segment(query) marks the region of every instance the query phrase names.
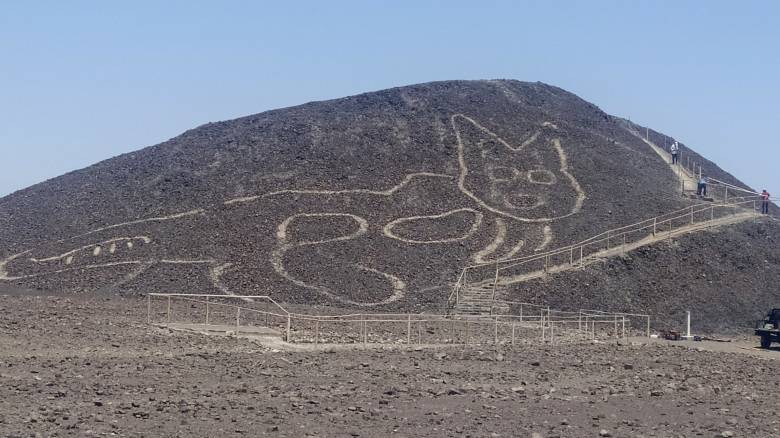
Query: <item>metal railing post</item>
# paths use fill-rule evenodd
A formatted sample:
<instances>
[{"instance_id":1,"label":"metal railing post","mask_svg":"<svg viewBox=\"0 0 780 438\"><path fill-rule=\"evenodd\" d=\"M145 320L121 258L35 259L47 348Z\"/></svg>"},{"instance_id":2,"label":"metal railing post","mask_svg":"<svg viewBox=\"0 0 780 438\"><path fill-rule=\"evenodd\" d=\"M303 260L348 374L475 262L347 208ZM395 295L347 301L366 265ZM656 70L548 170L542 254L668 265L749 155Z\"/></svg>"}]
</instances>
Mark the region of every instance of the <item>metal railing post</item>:
<instances>
[{"instance_id":1,"label":"metal railing post","mask_svg":"<svg viewBox=\"0 0 780 438\"><path fill-rule=\"evenodd\" d=\"M613 315L614 323L614 329L615 337L618 338L619 338L617 318L617 314L615 314Z\"/></svg>"},{"instance_id":2,"label":"metal railing post","mask_svg":"<svg viewBox=\"0 0 780 438\"><path fill-rule=\"evenodd\" d=\"M286 340L289 344L291 341L291 316L288 312L287 318L286 337L287 338Z\"/></svg>"},{"instance_id":3,"label":"metal railing post","mask_svg":"<svg viewBox=\"0 0 780 438\"><path fill-rule=\"evenodd\" d=\"M149 294L147 294L147 324L150 324L151 322L151 295Z\"/></svg>"},{"instance_id":4,"label":"metal railing post","mask_svg":"<svg viewBox=\"0 0 780 438\"><path fill-rule=\"evenodd\" d=\"M549 321L550 327L550 343L553 344L554 342L554 321L552 320Z\"/></svg>"},{"instance_id":5,"label":"metal railing post","mask_svg":"<svg viewBox=\"0 0 780 438\"><path fill-rule=\"evenodd\" d=\"M646 335L649 339L650 335L650 318L648 315L647 318L646 331Z\"/></svg>"},{"instance_id":6,"label":"metal railing post","mask_svg":"<svg viewBox=\"0 0 780 438\"><path fill-rule=\"evenodd\" d=\"M169 324L171 320L171 297L169 294L167 304L167 323Z\"/></svg>"},{"instance_id":7,"label":"metal railing post","mask_svg":"<svg viewBox=\"0 0 780 438\"><path fill-rule=\"evenodd\" d=\"M653 236L657 235L656 234L657 222L657 217L654 217L653 220Z\"/></svg>"},{"instance_id":8,"label":"metal railing post","mask_svg":"<svg viewBox=\"0 0 780 438\"><path fill-rule=\"evenodd\" d=\"M515 345L515 339L516 323L513 322L512 325L511 341L511 345Z\"/></svg>"},{"instance_id":9,"label":"metal railing post","mask_svg":"<svg viewBox=\"0 0 780 438\"><path fill-rule=\"evenodd\" d=\"M319 320L318 318L315 322L315 344L318 344L319 342Z\"/></svg>"},{"instance_id":10,"label":"metal railing post","mask_svg":"<svg viewBox=\"0 0 780 438\"><path fill-rule=\"evenodd\" d=\"M694 208L693 204L690 208L691 212L691 224L694 224Z\"/></svg>"},{"instance_id":11,"label":"metal railing post","mask_svg":"<svg viewBox=\"0 0 780 438\"><path fill-rule=\"evenodd\" d=\"M625 339L626 337L626 327L625 329L626 318L624 315L622 318L622 338Z\"/></svg>"},{"instance_id":12,"label":"metal railing post","mask_svg":"<svg viewBox=\"0 0 780 438\"><path fill-rule=\"evenodd\" d=\"M494 303L496 299L496 295L498 279L499 276L498 259L496 260L495 269L495 274L493 287L492 298L492 302ZM491 314L492 312L492 305L491 307Z\"/></svg>"},{"instance_id":13,"label":"metal railing post","mask_svg":"<svg viewBox=\"0 0 780 438\"><path fill-rule=\"evenodd\" d=\"M240 321L240 312L241 308L237 306L236 311L237 309L236 318L236 333L240 332L239 331Z\"/></svg>"},{"instance_id":14,"label":"metal railing post","mask_svg":"<svg viewBox=\"0 0 780 438\"><path fill-rule=\"evenodd\" d=\"M584 246L580 246L580 267L583 267L583 250Z\"/></svg>"},{"instance_id":15,"label":"metal railing post","mask_svg":"<svg viewBox=\"0 0 780 438\"><path fill-rule=\"evenodd\" d=\"M205 325L209 325L209 297L206 297L206 310L205 321Z\"/></svg>"},{"instance_id":16,"label":"metal railing post","mask_svg":"<svg viewBox=\"0 0 780 438\"><path fill-rule=\"evenodd\" d=\"M408 315L407 328L407 344L411 344L411 315Z\"/></svg>"}]
</instances>

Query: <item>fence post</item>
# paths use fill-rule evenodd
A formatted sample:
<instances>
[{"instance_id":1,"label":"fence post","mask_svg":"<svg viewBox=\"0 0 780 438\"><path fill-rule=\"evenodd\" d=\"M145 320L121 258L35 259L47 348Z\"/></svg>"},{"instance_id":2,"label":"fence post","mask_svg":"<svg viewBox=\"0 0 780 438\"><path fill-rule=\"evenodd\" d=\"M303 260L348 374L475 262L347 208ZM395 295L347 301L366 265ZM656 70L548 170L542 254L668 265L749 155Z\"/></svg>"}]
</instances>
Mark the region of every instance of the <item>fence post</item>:
<instances>
[{"instance_id":1,"label":"fence post","mask_svg":"<svg viewBox=\"0 0 780 438\"><path fill-rule=\"evenodd\" d=\"M582 329L582 313L581 309L578 313L578 329L581 333Z\"/></svg>"},{"instance_id":2,"label":"fence post","mask_svg":"<svg viewBox=\"0 0 780 438\"><path fill-rule=\"evenodd\" d=\"M655 238L656 233L657 223L657 217L654 217L653 220L653 235Z\"/></svg>"},{"instance_id":3,"label":"fence post","mask_svg":"<svg viewBox=\"0 0 780 438\"><path fill-rule=\"evenodd\" d=\"M454 318L452 320L451 334L452 332L452 343L455 344L457 340L456 322Z\"/></svg>"},{"instance_id":4,"label":"fence post","mask_svg":"<svg viewBox=\"0 0 780 438\"><path fill-rule=\"evenodd\" d=\"M549 320L550 328L550 343L553 344L554 342L554 322L551 318L551 320Z\"/></svg>"},{"instance_id":5,"label":"fence post","mask_svg":"<svg viewBox=\"0 0 780 438\"><path fill-rule=\"evenodd\" d=\"M291 316L288 312L287 319L287 323L286 332L287 342L290 343L291 341Z\"/></svg>"},{"instance_id":6,"label":"fence post","mask_svg":"<svg viewBox=\"0 0 780 438\"><path fill-rule=\"evenodd\" d=\"M238 335L240 323L240 307L237 307L236 320L236 332Z\"/></svg>"},{"instance_id":7,"label":"fence post","mask_svg":"<svg viewBox=\"0 0 780 438\"><path fill-rule=\"evenodd\" d=\"M167 323L169 324L171 320L171 297L169 294L168 298L167 307Z\"/></svg>"},{"instance_id":8,"label":"fence post","mask_svg":"<svg viewBox=\"0 0 780 438\"><path fill-rule=\"evenodd\" d=\"M622 338L625 339L626 337L626 332L625 325L626 319L625 314L622 318Z\"/></svg>"},{"instance_id":9,"label":"fence post","mask_svg":"<svg viewBox=\"0 0 780 438\"><path fill-rule=\"evenodd\" d=\"M206 310L205 325L209 325L209 297L206 297Z\"/></svg>"},{"instance_id":10,"label":"fence post","mask_svg":"<svg viewBox=\"0 0 780 438\"><path fill-rule=\"evenodd\" d=\"M520 306L519 315L520 322L522 323L523 319L523 305L521 302Z\"/></svg>"},{"instance_id":11,"label":"fence post","mask_svg":"<svg viewBox=\"0 0 780 438\"><path fill-rule=\"evenodd\" d=\"M573 266L573 255L574 251L573 246L570 250L570 266Z\"/></svg>"},{"instance_id":12,"label":"fence post","mask_svg":"<svg viewBox=\"0 0 780 438\"><path fill-rule=\"evenodd\" d=\"M690 209L691 209L691 224L694 224L694 206L692 205Z\"/></svg>"},{"instance_id":13,"label":"fence post","mask_svg":"<svg viewBox=\"0 0 780 438\"><path fill-rule=\"evenodd\" d=\"M151 322L151 295L147 293L147 324L150 324Z\"/></svg>"},{"instance_id":14,"label":"fence post","mask_svg":"<svg viewBox=\"0 0 780 438\"><path fill-rule=\"evenodd\" d=\"M583 246L580 246L580 266L582 269L583 265Z\"/></svg>"},{"instance_id":15,"label":"fence post","mask_svg":"<svg viewBox=\"0 0 780 438\"><path fill-rule=\"evenodd\" d=\"M498 316L495 316L494 327L494 344L498 344Z\"/></svg>"},{"instance_id":16,"label":"fence post","mask_svg":"<svg viewBox=\"0 0 780 438\"><path fill-rule=\"evenodd\" d=\"M626 249L626 239L627 241L626 233L623 233L623 241L622 250L625 255Z\"/></svg>"},{"instance_id":17,"label":"fence post","mask_svg":"<svg viewBox=\"0 0 780 438\"><path fill-rule=\"evenodd\" d=\"M709 220L714 221L714 206L715 205L711 206L711 219ZM711 225L712 227L712 224Z\"/></svg>"},{"instance_id":18,"label":"fence post","mask_svg":"<svg viewBox=\"0 0 780 438\"><path fill-rule=\"evenodd\" d=\"M408 315L407 328L407 344L411 344L411 315Z\"/></svg>"},{"instance_id":19,"label":"fence post","mask_svg":"<svg viewBox=\"0 0 780 438\"><path fill-rule=\"evenodd\" d=\"M613 315L614 323L614 327L615 337L617 338L619 337L617 319L617 314L615 314Z\"/></svg>"},{"instance_id":20,"label":"fence post","mask_svg":"<svg viewBox=\"0 0 780 438\"><path fill-rule=\"evenodd\" d=\"M492 295L492 299L493 305L495 303L496 297L497 286L499 274L499 269L498 265L499 259L496 259L495 268L495 274L493 288ZM493 311L493 307L491 304L491 314Z\"/></svg>"},{"instance_id":21,"label":"fence post","mask_svg":"<svg viewBox=\"0 0 780 438\"><path fill-rule=\"evenodd\" d=\"M646 331L646 335L649 339L650 335L650 318L648 315L647 318Z\"/></svg>"},{"instance_id":22,"label":"fence post","mask_svg":"<svg viewBox=\"0 0 780 438\"><path fill-rule=\"evenodd\" d=\"M512 324L511 344L511 345L515 345L515 336L516 324L514 321Z\"/></svg>"},{"instance_id":23,"label":"fence post","mask_svg":"<svg viewBox=\"0 0 780 438\"><path fill-rule=\"evenodd\" d=\"M315 344L318 344L319 342L319 319L315 320Z\"/></svg>"}]
</instances>

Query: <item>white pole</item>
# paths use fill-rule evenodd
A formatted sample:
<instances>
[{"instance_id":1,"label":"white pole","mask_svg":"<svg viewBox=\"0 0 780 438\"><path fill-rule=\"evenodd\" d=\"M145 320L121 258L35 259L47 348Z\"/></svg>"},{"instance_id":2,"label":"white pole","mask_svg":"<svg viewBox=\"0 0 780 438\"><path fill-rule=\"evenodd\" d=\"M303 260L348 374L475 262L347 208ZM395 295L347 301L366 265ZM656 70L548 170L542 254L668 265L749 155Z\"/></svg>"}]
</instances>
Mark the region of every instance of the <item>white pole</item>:
<instances>
[{"instance_id":1,"label":"white pole","mask_svg":"<svg viewBox=\"0 0 780 438\"><path fill-rule=\"evenodd\" d=\"M691 312L689 311L687 311L687 338L691 339Z\"/></svg>"}]
</instances>

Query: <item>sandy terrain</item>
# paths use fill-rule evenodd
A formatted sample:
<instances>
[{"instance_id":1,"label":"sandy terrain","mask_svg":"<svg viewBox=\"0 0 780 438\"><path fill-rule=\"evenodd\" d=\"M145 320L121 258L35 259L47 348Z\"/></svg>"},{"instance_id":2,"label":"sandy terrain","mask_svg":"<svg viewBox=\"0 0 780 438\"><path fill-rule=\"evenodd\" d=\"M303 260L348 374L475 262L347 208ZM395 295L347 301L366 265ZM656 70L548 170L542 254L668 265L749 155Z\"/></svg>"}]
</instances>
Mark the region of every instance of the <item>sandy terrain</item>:
<instances>
[{"instance_id":1,"label":"sandy terrain","mask_svg":"<svg viewBox=\"0 0 780 438\"><path fill-rule=\"evenodd\" d=\"M280 351L249 340L176 332L145 325L144 301L138 298L82 296L73 298L24 296L0 296L0 435L5 436L437 436L471 437L500 436L582 437L595 436L715 437L726 436L761 437L780 436L780 422L775 413L780 373L780 351L754 352L749 337L741 343L702 343L674 346L661 342L632 342L559 346L414 348L306 351Z\"/></svg>"}]
</instances>

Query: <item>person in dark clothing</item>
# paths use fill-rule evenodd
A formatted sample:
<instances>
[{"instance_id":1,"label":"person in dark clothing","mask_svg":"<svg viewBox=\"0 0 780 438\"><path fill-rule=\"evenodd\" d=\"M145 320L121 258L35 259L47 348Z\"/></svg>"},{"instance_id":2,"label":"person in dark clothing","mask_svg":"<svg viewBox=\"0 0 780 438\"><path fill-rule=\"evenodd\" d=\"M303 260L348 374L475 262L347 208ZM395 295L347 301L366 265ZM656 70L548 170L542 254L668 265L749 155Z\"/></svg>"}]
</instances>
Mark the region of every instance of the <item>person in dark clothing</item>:
<instances>
[{"instance_id":1,"label":"person in dark clothing","mask_svg":"<svg viewBox=\"0 0 780 438\"><path fill-rule=\"evenodd\" d=\"M768 214L769 209L769 205L770 195L765 188L760 195L761 199L761 213L764 214Z\"/></svg>"},{"instance_id":2,"label":"person in dark clothing","mask_svg":"<svg viewBox=\"0 0 780 438\"><path fill-rule=\"evenodd\" d=\"M700 196L707 196L707 177L701 177L698 181L697 194Z\"/></svg>"}]
</instances>

